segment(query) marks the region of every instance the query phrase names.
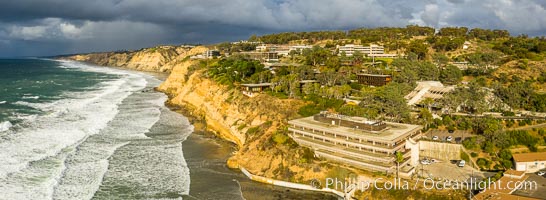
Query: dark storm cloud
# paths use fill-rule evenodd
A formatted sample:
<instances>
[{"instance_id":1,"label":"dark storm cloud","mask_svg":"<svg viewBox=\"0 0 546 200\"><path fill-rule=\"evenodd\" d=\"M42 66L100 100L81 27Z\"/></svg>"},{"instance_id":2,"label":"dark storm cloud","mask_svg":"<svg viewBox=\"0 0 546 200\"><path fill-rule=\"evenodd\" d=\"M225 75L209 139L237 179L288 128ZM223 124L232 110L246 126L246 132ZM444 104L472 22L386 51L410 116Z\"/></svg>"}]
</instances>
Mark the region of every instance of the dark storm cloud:
<instances>
[{"instance_id":1,"label":"dark storm cloud","mask_svg":"<svg viewBox=\"0 0 546 200\"><path fill-rule=\"evenodd\" d=\"M160 44L193 43L205 43L244 39L253 34L259 34L284 31L298 31L332 29L347 29L360 27L403 26L410 24L429 25L437 28L447 26L463 26L507 29L517 34L543 35L546 31L546 18L539 16L546 16L546 2L542 0L352 0L198 0L99 0L92 1L81 0L19 0L4 2L0 8L0 56L25 55L43 55L91 51L102 51L120 49L131 49Z\"/></svg>"},{"instance_id":2,"label":"dark storm cloud","mask_svg":"<svg viewBox=\"0 0 546 200\"><path fill-rule=\"evenodd\" d=\"M465 2L465 0L446 0L449 2L453 4L460 4Z\"/></svg>"}]
</instances>

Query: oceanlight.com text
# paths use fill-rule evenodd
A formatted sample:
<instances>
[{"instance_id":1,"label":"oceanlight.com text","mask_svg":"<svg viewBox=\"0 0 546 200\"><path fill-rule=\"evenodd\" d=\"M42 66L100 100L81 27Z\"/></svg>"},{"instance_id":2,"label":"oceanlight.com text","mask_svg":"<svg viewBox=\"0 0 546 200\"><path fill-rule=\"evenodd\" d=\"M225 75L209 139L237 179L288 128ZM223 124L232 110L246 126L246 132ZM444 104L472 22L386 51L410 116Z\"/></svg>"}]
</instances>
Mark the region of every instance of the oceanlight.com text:
<instances>
[{"instance_id":1,"label":"oceanlight.com text","mask_svg":"<svg viewBox=\"0 0 546 200\"><path fill-rule=\"evenodd\" d=\"M467 181L435 180L430 178L413 180L408 180L397 178L392 179L382 178L378 178L373 180L359 181L351 179L326 178L323 182L316 179L311 181L311 185L317 188L324 187L334 189L340 191L356 190L365 191L370 189L383 190L414 190L418 189L433 190L477 190L481 191L492 190L503 190L505 189L512 190L516 189L521 190L534 190L538 189L538 184L534 181L510 181L504 182L500 180L498 181L494 181L489 178L482 180L470 179Z\"/></svg>"}]
</instances>

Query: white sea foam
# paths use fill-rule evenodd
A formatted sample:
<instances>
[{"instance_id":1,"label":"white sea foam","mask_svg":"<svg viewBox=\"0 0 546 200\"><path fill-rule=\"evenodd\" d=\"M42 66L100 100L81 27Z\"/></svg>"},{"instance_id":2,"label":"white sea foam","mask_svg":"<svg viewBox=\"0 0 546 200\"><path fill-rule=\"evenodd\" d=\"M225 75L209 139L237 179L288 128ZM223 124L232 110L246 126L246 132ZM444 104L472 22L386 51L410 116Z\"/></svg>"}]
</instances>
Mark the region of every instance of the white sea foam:
<instances>
[{"instance_id":1,"label":"white sea foam","mask_svg":"<svg viewBox=\"0 0 546 200\"><path fill-rule=\"evenodd\" d=\"M9 151L0 151L0 190L3 196L10 199L47 199L52 196L56 178L62 170L53 171L49 170L43 170L38 165L46 160L58 157L62 158L65 150L91 135L97 134L118 114L118 105L133 92L141 90L147 83L141 75L125 73L115 69L109 72L107 68L95 70L96 71L121 75L121 78L101 85L99 89L89 93L73 93L74 98L59 100L51 103L37 104L25 102L16 102L20 104L35 107L48 113L35 119L31 126L23 129L14 134L8 135L0 139L0 149L9 149ZM28 180L33 180L34 184L29 184ZM40 176L42 179L33 179ZM89 68L91 71L96 69Z\"/></svg>"},{"instance_id":2,"label":"white sea foam","mask_svg":"<svg viewBox=\"0 0 546 200\"><path fill-rule=\"evenodd\" d=\"M104 195L110 186L120 183L137 183L150 188L138 192L144 195L165 191L189 194L189 170L184 160L180 142L190 134L192 128L186 120L181 120L182 116L176 114L166 118L162 113L169 111L164 107L165 95L158 93L141 93L143 88L159 85L159 81L141 73L136 73L101 67L90 67L79 63L63 62L63 66L67 66L81 70L117 74L121 78L99 84L92 92L79 92L62 94L68 98L48 103L32 103L21 101L14 104L29 106L41 110L46 114L35 117L22 115L17 117L30 125L15 133L0 138L0 149L10 149L10 151L0 151L0 188L3 197L10 199L89 199L98 193ZM164 124L163 127L173 127L188 126L182 139L170 140L164 144L163 140L155 141L145 136L155 124ZM160 130L161 135L165 132Z\"/></svg>"},{"instance_id":3,"label":"white sea foam","mask_svg":"<svg viewBox=\"0 0 546 200\"><path fill-rule=\"evenodd\" d=\"M9 130L9 128L11 128L13 126L11 122L10 121L6 121L4 122L0 122L0 132L3 132Z\"/></svg>"},{"instance_id":4,"label":"white sea foam","mask_svg":"<svg viewBox=\"0 0 546 200\"><path fill-rule=\"evenodd\" d=\"M15 113L10 114L15 117L12 118L15 120L21 120L26 123L30 123L34 122L38 115L34 114L29 114Z\"/></svg>"},{"instance_id":5,"label":"white sea foam","mask_svg":"<svg viewBox=\"0 0 546 200\"><path fill-rule=\"evenodd\" d=\"M5 104L7 102L5 101L0 101L0 104Z\"/></svg>"},{"instance_id":6,"label":"white sea foam","mask_svg":"<svg viewBox=\"0 0 546 200\"><path fill-rule=\"evenodd\" d=\"M41 97L37 96L23 96L22 99L38 99Z\"/></svg>"}]
</instances>

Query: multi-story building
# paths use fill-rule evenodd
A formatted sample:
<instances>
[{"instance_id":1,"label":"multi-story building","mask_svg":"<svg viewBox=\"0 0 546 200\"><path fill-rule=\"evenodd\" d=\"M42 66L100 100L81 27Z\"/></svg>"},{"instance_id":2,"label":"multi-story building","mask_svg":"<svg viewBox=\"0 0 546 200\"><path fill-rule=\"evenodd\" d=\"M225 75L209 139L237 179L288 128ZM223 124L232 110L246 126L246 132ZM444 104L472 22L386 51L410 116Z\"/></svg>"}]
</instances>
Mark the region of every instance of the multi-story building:
<instances>
[{"instance_id":1,"label":"multi-story building","mask_svg":"<svg viewBox=\"0 0 546 200\"><path fill-rule=\"evenodd\" d=\"M397 152L401 152L403 156L403 161L399 163L401 173L411 175L414 171L419 159L419 150L417 141L421 136L421 131L422 127L418 125L404 124L369 120L359 117L347 116L335 114L324 111L319 114L309 117L292 120L288 122L289 126L289 135L299 144L313 149L316 155L340 163L367 170L391 173L395 172L397 167L395 156Z\"/></svg>"},{"instance_id":2,"label":"multi-story building","mask_svg":"<svg viewBox=\"0 0 546 200\"><path fill-rule=\"evenodd\" d=\"M220 56L220 52L217 50L208 50L204 52L203 53L203 57L207 58L211 58Z\"/></svg>"},{"instance_id":3,"label":"multi-story building","mask_svg":"<svg viewBox=\"0 0 546 200\"><path fill-rule=\"evenodd\" d=\"M309 45L291 45L293 46L288 45L284 45L266 44L261 44L256 47L256 51L263 52L274 52L278 54L279 55L288 56L291 51L295 51L299 53L300 53L305 49L309 49L313 47Z\"/></svg>"},{"instance_id":4,"label":"multi-story building","mask_svg":"<svg viewBox=\"0 0 546 200\"><path fill-rule=\"evenodd\" d=\"M383 46L375 45L371 44L373 45L368 46L364 46L363 49L364 49L363 53L367 55L382 54L384 54L384 48Z\"/></svg>"},{"instance_id":5,"label":"multi-story building","mask_svg":"<svg viewBox=\"0 0 546 200\"><path fill-rule=\"evenodd\" d=\"M345 51L346 56L353 56L357 51L369 57L386 58L394 58L398 56L395 54L385 54L384 51L384 47L382 46L371 44L373 45L367 46L358 45L350 44L346 44L348 45L341 46L337 46L339 54L337 55L341 55L343 51L344 53Z\"/></svg>"},{"instance_id":6,"label":"multi-story building","mask_svg":"<svg viewBox=\"0 0 546 200\"><path fill-rule=\"evenodd\" d=\"M354 52L359 52L365 55L366 49L365 47L361 45L347 44L348 45L341 46L337 46L339 54L337 55L341 55L343 51L345 54L345 55L350 57L354 55L356 53ZM366 51L369 51L369 47L368 50Z\"/></svg>"},{"instance_id":7,"label":"multi-story building","mask_svg":"<svg viewBox=\"0 0 546 200\"><path fill-rule=\"evenodd\" d=\"M358 83L370 86L383 86L391 82L393 80L392 79L391 75L387 75L371 74L357 74L357 77Z\"/></svg>"},{"instance_id":8,"label":"multi-story building","mask_svg":"<svg viewBox=\"0 0 546 200\"><path fill-rule=\"evenodd\" d=\"M258 60L261 62L278 62L279 60L278 54L275 52L239 52L234 54L235 55L241 55L250 59Z\"/></svg>"}]
</instances>

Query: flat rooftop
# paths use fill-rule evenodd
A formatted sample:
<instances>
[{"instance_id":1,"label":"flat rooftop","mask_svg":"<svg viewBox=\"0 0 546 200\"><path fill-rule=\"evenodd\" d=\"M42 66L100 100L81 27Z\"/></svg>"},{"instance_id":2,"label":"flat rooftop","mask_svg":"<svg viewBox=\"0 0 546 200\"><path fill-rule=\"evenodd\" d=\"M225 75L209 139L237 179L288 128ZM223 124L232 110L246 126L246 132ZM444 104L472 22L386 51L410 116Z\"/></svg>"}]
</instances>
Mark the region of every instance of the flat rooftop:
<instances>
[{"instance_id":1,"label":"flat rooftop","mask_svg":"<svg viewBox=\"0 0 546 200\"><path fill-rule=\"evenodd\" d=\"M256 84L241 84L241 86L250 87L262 87L271 86L271 83L258 83Z\"/></svg>"},{"instance_id":2,"label":"flat rooftop","mask_svg":"<svg viewBox=\"0 0 546 200\"><path fill-rule=\"evenodd\" d=\"M368 74L364 73L360 73L356 75L361 76L365 76L380 77L391 77L391 75L375 74Z\"/></svg>"},{"instance_id":3,"label":"flat rooftop","mask_svg":"<svg viewBox=\"0 0 546 200\"><path fill-rule=\"evenodd\" d=\"M387 124L387 129L380 131L370 131L362 130L325 123L320 122L313 119L313 116L297 119L289 121L290 124L293 124L311 128L317 130L325 130L330 132L345 133L364 137L373 138L374 140L387 142L392 141L400 137L409 132L421 129L420 125L405 124L399 123L383 122Z\"/></svg>"},{"instance_id":4,"label":"flat rooftop","mask_svg":"<svg viewBox=\"0 0 546 200\"><path fill-rule=\"evenodd\" d=\"M542 161L546 161L546 152L532 152L534 153L529 153L513 154L513 159L517 162L527 162Z\"/></svg>"}]
</instances>

